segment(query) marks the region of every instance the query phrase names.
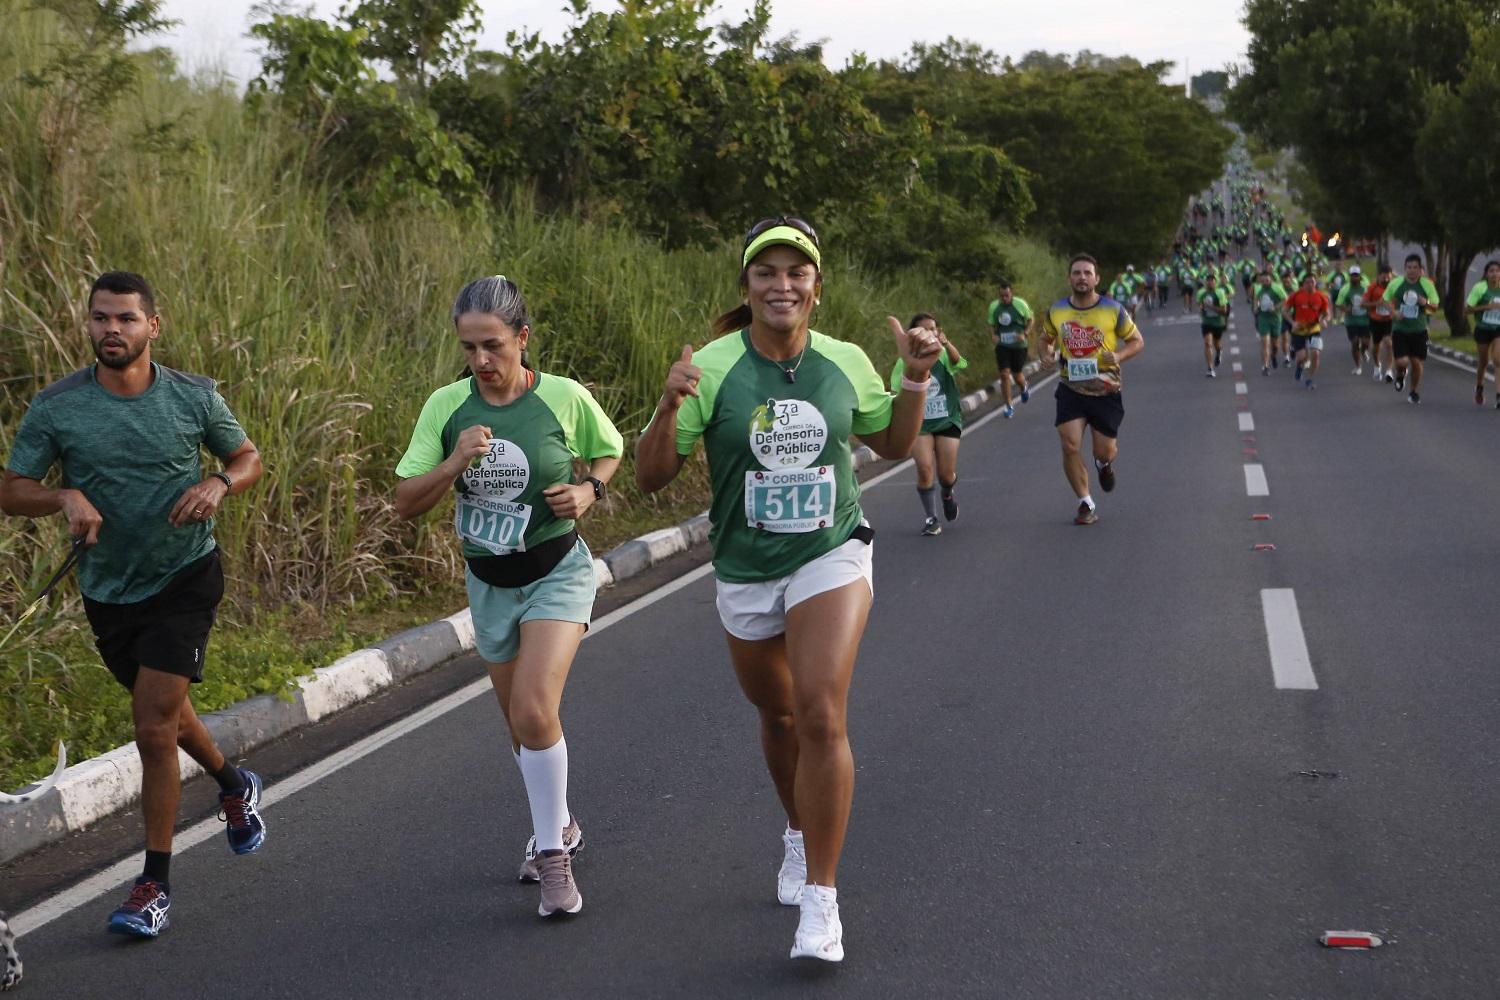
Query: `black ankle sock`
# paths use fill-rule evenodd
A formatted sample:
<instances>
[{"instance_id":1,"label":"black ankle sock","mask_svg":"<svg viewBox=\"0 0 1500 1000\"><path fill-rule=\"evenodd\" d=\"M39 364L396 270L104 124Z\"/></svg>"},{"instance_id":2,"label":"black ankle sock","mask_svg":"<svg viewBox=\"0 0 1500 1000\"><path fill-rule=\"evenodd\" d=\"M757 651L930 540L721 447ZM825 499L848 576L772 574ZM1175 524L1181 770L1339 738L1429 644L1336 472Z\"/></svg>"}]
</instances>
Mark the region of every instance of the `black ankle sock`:
<instances>
[{"instance_id":1,"label":"black ankle sock","mask_svg":"<svg viewBox=\"0 0 1500 1000\"><path fill-rule=\"evenodd\" d=\"M247 782L242 772L234 765L227 758L222 768L211 775L223 791L232 791L246 787Z\"/></svg>"},{"instance_id":2,"label":"black ankle sock","mask_svg":"<svg viewBox=\"0 0 1500 1000\"><path fill-rule=\"evenodd\" d=\"M155 851L147 849L145 853L145 860L143 872L143 877L151 879L157 882L166 890L169 882L169 872L171 857L171 851Z\"/></svg>"}]
</instances>

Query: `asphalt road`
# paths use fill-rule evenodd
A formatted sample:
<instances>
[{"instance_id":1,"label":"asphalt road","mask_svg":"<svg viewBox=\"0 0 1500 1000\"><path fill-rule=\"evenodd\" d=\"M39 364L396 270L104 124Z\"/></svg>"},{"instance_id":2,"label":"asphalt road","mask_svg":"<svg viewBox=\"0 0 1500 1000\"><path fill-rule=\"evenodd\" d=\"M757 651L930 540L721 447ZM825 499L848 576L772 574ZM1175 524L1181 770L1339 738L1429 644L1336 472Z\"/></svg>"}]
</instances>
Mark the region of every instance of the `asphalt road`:
<instances>
[{"instance_id":1,"label":"asphalt road","mask_svg":"<svg viewBox=\"0 0 1500 1000\"><path fill-rule=\"evenodd\" d=\"M723 996L1140 998L1490 998L1500 980L1500 809L1495 732L1500 686L1493 611L1497 580L1493 498L1500 489L1500 412L1472 404L1472 376L1431 360L1421 406L1349 372L1338 330L1317 391L1298 388L1284 370L1260 377L1252 333L1228 342L1220 378L1204 378L1197 326L1174 308L1146 322L1148 350L1127 367L1118 489L1100 499L1100 523L1075 528L1052 423L1050 384L1010 419L971 428L960 455L962 518L925 539L909 466L866 491L866 510L876 527L876 603L857 669L850 712L859 787L839 885L848 959L838 968L786 959L797 913L774 902L782 819L759 756L754 716L733 682L707 576L617 617L583 643L563 708L573 769L570 799L588 840L576 868L586 908L567 923L538 919L535 887L513 881L530 818L493 699L463 688L423 725L374 740L365 753L268 805L269 842L256 856L233 858L218 833L174 859L174 927L159 941L139 944L104 934L104 918L126 893L118 882L23 937L27 996L193 998L242 992L259 997ZM1316 690L1277 687L1262 599L1263 590L1293 591ZM1374 930L1395 942L1372 952L1326 951L1315 940L1326 929ZM1245 464L1262 465L1270 495L1248 497ZM1244 361L1243 396L1230 367Z\"/></svg>"}]
</instances>

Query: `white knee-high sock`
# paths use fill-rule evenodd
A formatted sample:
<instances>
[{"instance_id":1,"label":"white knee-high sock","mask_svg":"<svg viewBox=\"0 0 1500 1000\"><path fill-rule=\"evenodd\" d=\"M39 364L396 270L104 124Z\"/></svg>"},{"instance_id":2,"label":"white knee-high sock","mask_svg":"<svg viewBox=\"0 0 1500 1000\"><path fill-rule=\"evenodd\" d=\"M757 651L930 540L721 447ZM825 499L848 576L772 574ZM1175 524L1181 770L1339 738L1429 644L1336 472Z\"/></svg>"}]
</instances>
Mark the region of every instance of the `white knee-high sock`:
<instances>
[{"instance_id":1,"label":"white knee-high sock","mask_svg":"<svg viewBox=\"0 0 1500 1000\"><path fill-rule=\"evenodd\" d=\"M570 819L566 800L568 769L568 760L566 742L564 737L550 748L538 751L522 746L518 756L532 814L537 851L563 849L562 832Z\"/></svg>"}]
</instances>

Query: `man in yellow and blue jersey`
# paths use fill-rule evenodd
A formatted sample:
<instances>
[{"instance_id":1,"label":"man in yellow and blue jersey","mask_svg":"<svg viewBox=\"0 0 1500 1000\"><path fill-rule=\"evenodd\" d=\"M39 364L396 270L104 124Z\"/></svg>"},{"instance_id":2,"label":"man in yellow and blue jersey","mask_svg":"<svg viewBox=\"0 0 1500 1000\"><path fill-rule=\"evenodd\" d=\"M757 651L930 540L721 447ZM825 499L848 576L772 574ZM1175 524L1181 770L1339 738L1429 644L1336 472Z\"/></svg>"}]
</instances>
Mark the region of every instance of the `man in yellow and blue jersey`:
<instances>
[{"instance_id":1,"label":"man in yellow and blue jersey","mask_svg":"<svg viewBox=\"0 0 1500 1000\"><path fill-rule=\"evenodd\" d=\"M1098 294L1098 263L1089 254L1075 254L1069 262L1070 296L1050 305L1043 316L1043 337L1049 351L1056 351L1060 382L1055 394L1057 409L1055 421L1061 440L1065 473L1079 501L1074 523L1085 526L1099 520L1089 489L1089 475L1082 456L1082 442L1085 425L1092 431L1092 450L1102 490L1109 493L1115 486L1114 460L1117 454L1117 434L1124 415L1121 392L1121 363L1143 350L1144 340L1122 302Z\"/></svg>"}]
</instances>

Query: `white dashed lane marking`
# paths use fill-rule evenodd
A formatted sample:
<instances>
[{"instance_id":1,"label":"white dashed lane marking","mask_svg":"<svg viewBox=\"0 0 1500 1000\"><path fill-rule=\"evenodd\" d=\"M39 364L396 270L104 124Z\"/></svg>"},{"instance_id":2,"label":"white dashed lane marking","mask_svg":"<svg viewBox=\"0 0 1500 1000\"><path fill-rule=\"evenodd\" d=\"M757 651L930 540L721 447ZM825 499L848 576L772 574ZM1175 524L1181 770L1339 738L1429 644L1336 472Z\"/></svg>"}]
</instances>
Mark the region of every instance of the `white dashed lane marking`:
<instances>
[{"instance_id":1,"label":"white dashed lane marking","mask_svg":"<svg viewBox=\"0 0 1500 1000\"><path fill-rule=\"evenodd\" d=\"M1254 497L1269 496L1269 489L1263 465L1256 463L1246 463L1244 467L1244 471L1247 495Z\"/></svg>"},{"instance_id":2,"label":"white dashed lane marking","mask_svg":"<svg viewBox=\"0 0 1500 1000\"><path fill-rule=\"evenodd\" d=\"M1247 412L1242 412L1237 414L1240 432L1252 432L1255 428L1253 417L1251 413Z\"/></svg>"},{"instance_id":3,"label":"white dashed lane marking","mask_svg":"<svg viewBox=\"0 0 1500 1000\"><path fill-rule=\"evenodd\" d=\"M1261 589L1263 613L1275 686L1279 689L1300 690L1317 690L1318 686L1312 667L1294 591L1294 589Z\"/></svg>"}]
</instances>

